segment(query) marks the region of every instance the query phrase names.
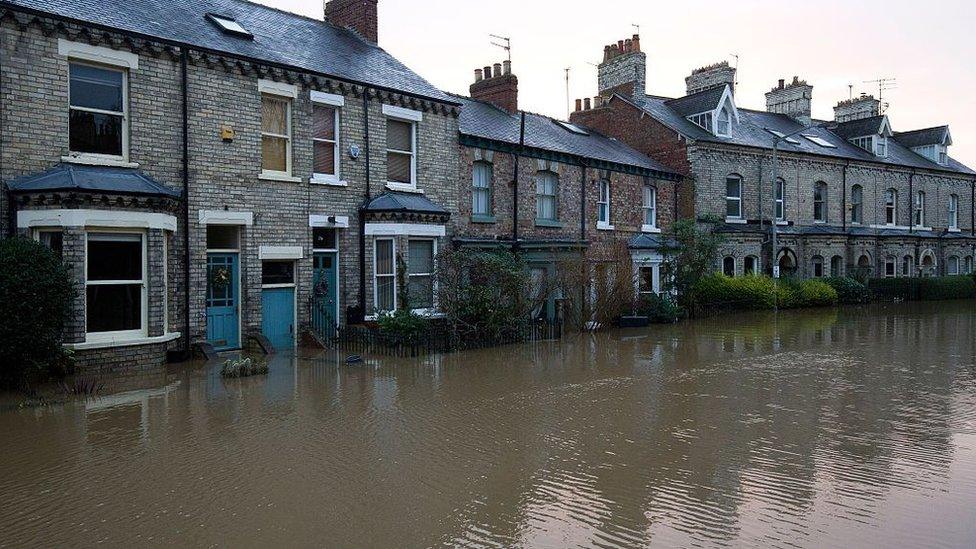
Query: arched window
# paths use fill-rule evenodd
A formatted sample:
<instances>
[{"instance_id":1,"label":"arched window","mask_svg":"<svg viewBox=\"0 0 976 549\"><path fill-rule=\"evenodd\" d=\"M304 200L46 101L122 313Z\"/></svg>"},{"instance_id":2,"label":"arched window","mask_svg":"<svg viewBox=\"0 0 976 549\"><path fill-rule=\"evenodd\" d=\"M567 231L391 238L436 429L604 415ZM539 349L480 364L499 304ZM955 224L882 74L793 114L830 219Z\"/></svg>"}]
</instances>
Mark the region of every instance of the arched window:
<instances>
[{"instance_id":1,"label":"arched window","mask_svg":"<svg viewBox=\"0 0 976 549\"><path fill-rule=\"evenodd\" d=\"M731 256L726 256L723 261L723 274L729 277L735 277L735 258Z\"/></svg>"},{"instance_id":2,"label":"arched window","mask_svg":"<svg viewBox=\"0 0 976 549\"><path fill-rule=\"evenodd\" d=\"M476 161L473 165L472 194L472 214L475 216L490 216L492 211L491 202L493 166L491 163L483 161Z\"/></svg>"},{"instance_id":3,"label":"arched window","mask_svg":"<svg viewBox=\"0 0 976 549\"><path fill-rule=\"evenodd\" d=\"M831 258L831 277L839 277L843 276L844 272L844 260L842 256L836 255Z\"/></svg>"},{"instance_id":4,"label":"arched window","mask_svg":"<svg viewBox=\"0 0 976 549\"><path fill-rule=\"evenodd\" d=\"M911 255L907 255L903 257L902 268L902 276L907 277L913 277L915 273L914 272L914 257Z\"/></svg>"},{"instance_id":5,"label":"arched window","mask_svg":"<svg viewBox=\"0 0 976 549\"><path fill-rule=\"evenodd\" d=\"M757 256L749 256L745 257L744 264L744 274L749 275L754 275L758 274L759 270L759 260Z\"/></svg>"},{"instance_id":6,"label":"arched window","mask_svg":"<svg viewBox=\"0 0 976 549\"><path fill-rule=\"evenodd\" d=\"M728 107L723 107L719 114L716 129L716 135L727 137L731 135L731 125L732 117Z\"/></svg>"},{"instance_id":7,"label":"arched window","mask_svg":"<svg viewBox=\"0 0 976 549\"><path fill-rule=\"evenodd\" d=\"M918 191L916 195L914 225L920 227L925 227L925 200L926 196L924 191Z\"/></svg>"},{"instance_id":8,"label":"arched window","mask_svg":"<svg viewBox=\"0 0 976 549\"><path fill-rule=\"evenodd\" d=\"M974 260L973 256L967 256L964 262L964 266L965 270L964 271L965 274L973 274L974 270Z\"/></svg>"},{"instance_id":9,"label":"arched window","mask_svg":"<svg viewBox=\"0 0 976 549\"><path fill-rule=\"evenodd\" d=\"M536 177L536 187L537 219L545 221L558 221L558 178L557 174L551 171L539 171Z\"/></svg>"},{"instance_id":10,"label":"arched window","mask_svg":"<svg viewBox=\"0 0 976 549\"><path fill-rule=\"evenodd\" d=\"M727 210L726 214L728 218L735 219L741 219L743 215L742 208L742 177L736 174L732 174L727 177L727 189L726 202Z\"/></svg>"},{"instance_id":11,"label":"arched window","mask_svg":"<svg viewBox=\"0 0 976 549\"><path fill-rule=\"evenodd\" d=\"M947 275L954 276L959 274L959 256L949 256L947 263Z\"/></svg>"},{"instance_id":12,"label":"arched window","mask_svg":"<svg viewBox=\"0 0 976 549\"><path fill-rule=\"evenodd\" d=\"M823 182L817 182L814 191L814 222L827 222L827 184Z\"/></svg>"},{"instance_id":13,"label":"arched window","mask_svg":"<svg viewBox=\"0 0 976 549\"><path fill-rule=\"evenodd\" d=\"M931 252L929 252L923 255L921 263L920 274L923 277L929 277L934 276L935 264L934 257Z\"/></svg>"},{"instance_id":14,"label":"arched window","mask_svg":"<svg viewBox=\"0 0 976 549\"><path fill-rule=\"evenodd\" d=\"M888 189L885 194L885 223L888 225L895 225L897 220L897 208L898 192L894 189Z\"/></svg>"},{"instance_id":15,"label":"arched window","mask_svg":"<svg viewBox=\"0 0 976 549\"><path fill-rule=\"evenodd\" d=\"M651 185L645 185L643 189L643 224L646 229L657 229L657 220L656 216L657 210L657 189Z\"/></svg>"},{"instance_id":16,"label":"arched window","mask_svg":"<svg viewBox=\"0 0 976 549\"><path fill-rule=\"evenodd\" d=\"M853 185L851 193L851 222L855 224L859 224L863 223L863 189L861 185Z\"/></svg>"},{"instance_id":17,"label":"arched window","mask_svg":"<svg viewBox=\"0 0 976 549\"><path fill-rule=\"evenodd\" d=\"M959 229L959 217L958 213L959 205L959 197L955 193L949 196L948 217L948 228L954 230Z\"/></svg>"},{"instance_id":18,"label":"arched window","mask_svg":"<svg viewBox=\"0 0 976 549\"><path fill-rule=\"evenodd\" d=\"M775 191L775 206L776 210L775 213L777 222L785 220L785 182L782 178L778 178L776 182Z\"/></svg>"},{"instance_id":19,"label":"arched window","mask_svg":"<svg viewBox=\"0 0 976 549\"><path fill-rule=\"evenodd\" d=\"M824 277L824 261L823 257L819 256L814 256L811 261L812 267L812 276L816 278L820 278Z\"/></svg>"},{"instance_id":20,"label":"arched window","mask_svg":"<svg viewBox=\"0 0 976 549\"><path fill-rule=\"evenodd\" d=\"M869 255L866 254L862 254L857 261L857 270L856 268L857 278L862 279L862 280L871 277L873 270L872 265L872 261Z\"/></svg>"}]
</instances>

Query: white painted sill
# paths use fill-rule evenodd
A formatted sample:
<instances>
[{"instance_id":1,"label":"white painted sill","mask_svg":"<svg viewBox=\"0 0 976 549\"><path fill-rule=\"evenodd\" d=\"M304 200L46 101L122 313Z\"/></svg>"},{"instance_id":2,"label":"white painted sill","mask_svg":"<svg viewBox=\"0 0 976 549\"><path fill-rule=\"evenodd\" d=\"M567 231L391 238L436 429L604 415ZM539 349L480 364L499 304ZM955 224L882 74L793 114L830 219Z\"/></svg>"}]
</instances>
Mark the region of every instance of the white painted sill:
<instances>
[{"instance_id":1,"label":"white painted sill","mask_svg":"<svg viewBox=\"0 0 976 549\"><path fill-rule=\"evenodd\" d=\"M961 233L962 231L961 229L957 228L950 228L946 230L950 233Z\"/></svg>"},{"instance_id":2,"label":"white painted sill","mask_svg":"<svg viewBox=\"0 0 976 549\"><path fill-rule=\"evenodd\" d=\"M749 222L745 219L739 218L733 218L727 217L725 220L726 223L735 224L746 224Z\"/></svg>"},{"instance_id":3,"label":"white painted sill","mask_svg":"<svg viewBox=\"0 0 976 549\"><path fill-rule=\"evenodd\" d=\"M348 187L348 182L340 180L337 176L315 175L309 179L309 184L338 187Z\"/></svg>"},{"instance_id":4,"label":"white painted sill","mask_svg":"<svg viewBox=\"0 0 976 549\"><path fill-rule=\"evenodd\" d=\"M419 189L414 185L392 182L387 182L386 187L387 189L392 191L412 193L419 194L424 194L423 190Z\"/></svg>"},{"instance_id":5,"label":"white painted sill","mask_svg":"<svg viewBox=\"0 0 976 549\"><path fill-rule=\"evenodd\" d=\"M301 178L288 175L289 174L274 172L266 172L262 171L258 176L259 180L283 182L294 183L300 183L302 182Z\"/></svg>"},{"instance_id":6,"label":"white painted sill","mask_svg":"<svg viewBox=\"0 0 976 549\"><path fill-rule=\"evenodd\" d=\"M60 157L62 162L86 165L114 167L131 168L139 168L139 164L127 161L121 157L114 157L80 153L76 154L72 154Z\"/></svg>"},{"instance_id":7,"label":"white painted sill","mask_svg":"<svg viewBox=\"0 0 976 549\"><path fill-rule=\"evenodd\" d=\"M598 222L597 227L598 230L605 231L611 231L616 230L614 226L608 223L602 222Z\"/></svg>"},{"instance_id":8,"label":"white painted sill","mask_svg":"<svg viewBox=\"0 0 976 549\"><path fill-rule=\"evenodd\" d=\"M156 337L146 337L128 338L122 337L115 339L111 339L88 341L81 343L62 345L66 348L78 351L85 350L91 350L111 348L119 348L164 343L170 342L180 338L181 334L179 331Z\"/></svg>"},{"instance_id":9,"label":"white painted sill","mask_svg":"<svg viewBox=\"0 0 976 549\"><path fill-rule=\"evenodd\" d=\"M647 234L661 234L661 229L655 226L649 225L642 225L641 232Z\"/></svg>"}]
</instances>

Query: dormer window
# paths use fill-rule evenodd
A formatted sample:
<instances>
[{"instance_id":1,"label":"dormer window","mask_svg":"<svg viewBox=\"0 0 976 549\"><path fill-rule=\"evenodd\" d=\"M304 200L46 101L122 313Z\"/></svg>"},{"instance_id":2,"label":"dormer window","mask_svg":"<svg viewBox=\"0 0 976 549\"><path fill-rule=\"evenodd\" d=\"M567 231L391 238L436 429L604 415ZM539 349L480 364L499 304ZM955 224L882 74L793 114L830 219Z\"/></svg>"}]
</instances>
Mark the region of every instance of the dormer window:
<instances>
[{"instance_id":1,"label":"dormer window","mask_svg":"<svg viewBox=\"0 0 976 549\"><path fill-rule=\"evenodd\" d=\"M947 151L946 147L942 146L939 151L938 162L939 164L944 166L948 164L948 158Z\"/></svg>"},{"instance_id":2,"label":"dormer window","mask_svg":"<svg viewBox=\"0 0 976 549\"><path fill-rule=\"evenodd\" d=\"M249 39L253 39L253 35L232 17L214 14L207 14L206 18L223 32L227 34Z\"/></svg>"},{"instance_id":3,"label":"dormer window","mask_svg":"<svg viewBox=\"0 0 976 549\"><path fill-rule=\"evenodd\" d=\"M727 108L723 107L719 114L718 121L716 128L716 135L727 137L731 135L731 130L732 118L731 114Z\"/></svg>"},{"instance_id":4,"label":"dormer window","mask_svg":"<svg viewBox=\"0 0 976 549\"><path fill-rule=\"evenodd\" d=\"M855 138L851 140L852 144L866 151L871 152L873 147L873 138L869 136L863 137Z\"/></svg>"},{"instance_id":5,"label":"dormer window","mask_svg":"<svg viewBox=\"0 0 976 549\"><path fill-rule=\"evenodd\" d=\"M713 116L711 112L707 113L704 113L690 117L689 120L707 131L711 133L713 130Z\"/></svg>"},{"instance_id":6,"label":"dormer window","mask_svg":"<svg viewBox=\"0 0 976 549\"><path fill-rule=\"evenodd\" d=\"M874 152L876 156L883 158L887 157L888 153L888 146L887 137L875 137L875 145Z\"/></svg>"}]
</instances>

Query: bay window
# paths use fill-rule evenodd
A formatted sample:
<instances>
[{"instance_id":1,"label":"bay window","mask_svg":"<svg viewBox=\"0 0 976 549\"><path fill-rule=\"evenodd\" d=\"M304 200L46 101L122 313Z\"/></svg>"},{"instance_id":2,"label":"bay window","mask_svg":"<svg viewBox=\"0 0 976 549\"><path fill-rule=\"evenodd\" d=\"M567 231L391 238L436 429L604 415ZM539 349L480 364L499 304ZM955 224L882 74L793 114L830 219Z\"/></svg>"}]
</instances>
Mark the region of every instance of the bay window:
<instances>
[{"instance_id":1,"label":"bay window","mask_svg":"<svg viewBox=\"0 0 976 549\"><path fill-rule=\"evenodd\" d=\"M374 297L376 310L382 312L393 311L396 307L396 275L395 244L393 238L389 239L376 239L374 245L374 284L375 292Z\"/></svg>"},{"instance_id":2,"label":"bay window","mask_svg":"<svg viewBox=\"0 0 976 549\"><path fill-rule=\"evenodd\" d=\"M128 124L127 71L71 62L69 66L69 149L71 153L95 155L123 160L128 157Z\"/></svg>"},{"instance_id":3,"label":"bay window","mask_svg":"<svg viewBox=\"0 0 976 549\"><path fill-rule=\"evenodd\" d=\"M408 279L409 307L415 310L419 309L428 310L435 309L435 282L434 278L436 245L434 240L426 239L411 239L408 243Z\"/></svg>"},{"instance_id":4,"label":"bay window","mask_svg":"<svg viewBox=\"0 0 976 549\"><path fill-rule=\"evenodd\" d=\"M86 265L86 322L88 334L137 337L146 335L146 264L145 235L141 233L87 233Z\"/></svg>"}]
</instances>

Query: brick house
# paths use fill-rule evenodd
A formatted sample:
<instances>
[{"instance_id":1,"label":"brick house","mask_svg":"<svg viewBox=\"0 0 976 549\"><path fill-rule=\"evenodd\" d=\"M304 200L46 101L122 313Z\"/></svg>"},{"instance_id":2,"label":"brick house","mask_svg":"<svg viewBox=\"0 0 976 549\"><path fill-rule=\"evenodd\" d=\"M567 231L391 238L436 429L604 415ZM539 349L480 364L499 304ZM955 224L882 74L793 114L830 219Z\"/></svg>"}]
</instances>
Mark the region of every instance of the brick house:
<instances>
[{"instance_id":1,"label":"brick house","mask_svg":"<svg viewBox=\"0 0 976 549\"><path fill-rule=\"evenodd\" d=\"M240 348L251 335L263 335L278 347L294 346L297 332L310 325L327 326L372 315L396 304L395 275L399 264L428 301L432 255L452 238L451 213L457 210L459 101L441 92L377 46L377 0L332 0L325 5L326 23L240 0L144 0L98 3L75 0L13 0L0 3L0 96L2 107L0 234L32 236L58 250L73 270L79 290L64 338L83 368L161 364L168 354L206 341L218 349Z\"/></svg>"},{"instance_id":2,"label":"brick house","mask_svg":"<svg viewBox=\"0 0 976 549\"><path fill-rule=\"evenodd\" d=\"M659 292L663 243L662 232L669 229L675 214L675 189L680 175L620 142L591 129L518 109L518 79L512 72L510 61L475 70L475 81L470 88L471 97L455 97L462 104L460 119L460 182L454 243L460 247L517 249L526 259L535 281L553 276L560 260L583 252L596 280L606 275L600 266L608 266L622 247L631 258L639 292ZM550 315L556 315L556 304L551 302L547 308Z\"/></svg>"},{"instance_id":3,"label":"brick house","mask_svg":"<svg viewBox=\"0 0 976 549\"><path fill-rule=\"evenodd\" d=\"M688 177L679 198L682 216L693 216L727 237L718 268L730 275L771 271L776 264L782 273L808 277L850 274L866 276L923 276L971 273L976 249L976 226L973 207L976 173L946 154L952 138L947 126L904 132L895 131L879 100L868 95L837 103L834 121L812 120L811 111L813 86L799 79L783 80L766 95L767 108L763 111L740 108L735 95L735 70L725 62L696 70L686 79L687 95L675 99L646 94L646 55L641 51L639 36L604 47L604 60L599 67L599 96L572 114L570 120L617 138ZM774 176L773 147L777 141L779 153ZM772 229L776 229L776 251L772 244Z\"/></svg>"}]
</instances>

